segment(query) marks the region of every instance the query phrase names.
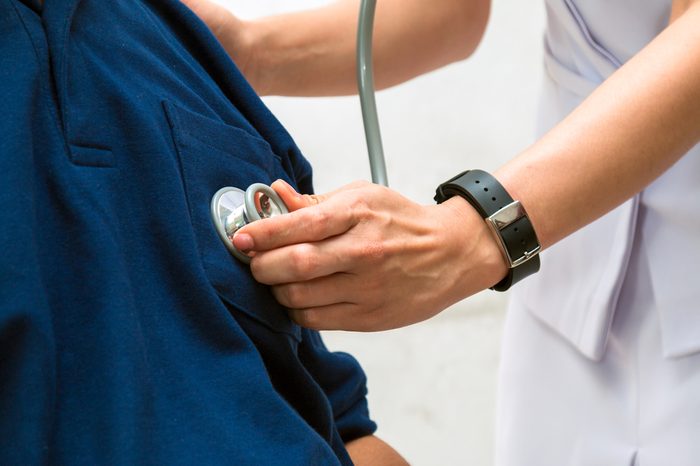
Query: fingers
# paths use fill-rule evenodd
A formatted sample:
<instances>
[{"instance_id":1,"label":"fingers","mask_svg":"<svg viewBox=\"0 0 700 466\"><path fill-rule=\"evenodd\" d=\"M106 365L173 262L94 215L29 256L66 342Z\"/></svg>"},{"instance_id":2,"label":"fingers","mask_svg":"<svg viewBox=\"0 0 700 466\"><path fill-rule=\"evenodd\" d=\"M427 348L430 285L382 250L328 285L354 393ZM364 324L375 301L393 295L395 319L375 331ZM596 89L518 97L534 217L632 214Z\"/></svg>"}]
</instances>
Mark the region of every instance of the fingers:
<instances>
[{"instance_id":1,"label":"fingers","mask_svg":"<svg viewBox=\"0 0 700 466\"><path fill-rule=\"evenodd\" d=\"M339 236L322 241L290 245L263 252L256 252L251 262L251 271L256 280L263 284L274 285L312 280L342 272L347 272L352 270L358 256L356 249L357 243L351 239Z\"/></svg>"},{"instance_id":2,"label":"fingers","mask_svg":"<svg viewBox=\"0 0 700 466\"><path fill-rule=\"evenodd\" d=\"M276 180L270 187L277 193L287 206L290 212L292 212L302 208L318 204L323 201L323 196L319 195L304 195L300 194L285 181L283 180Z\"/></svg>"},{"instance_id":3,"label":"fingers","mask_svg":"<svg viewBox=\"0 0 700 466\"><path fill-rule=\"evenodd\" d=\"M357 181L333 191L327 193L322 195L318 194L300 194L290 185L280 178L271 184L271 188L280 196L287 206L290 212L295 211L301 208L308 207L316 205L341 192L348 191L369 185L363 181Z\"/></svg>"},{"instance_id":4,"label":"fingers","mask_svg":"<svg viewBox=\"0 0 700 466\"><path fill-rule=\"evenodd\" d=\"M309 328L315 330L336 330L359 331L365 332L387 330L394 327L387 322L384 322L376 318L381 317L381 313L352 303L339 303L333 305L302 309L290 309L288 312L292 320L302 327Z\"/></svg>"},{"instance_id":5,"label":"fingers","mask_svg":"<svg viewBox=\"0 0 700 466\"><path fill-rule=\"evenodd\" d=\"M358 281L356 275L341 273L308 281L280 285L272 287L272 292L279 303L288 308L293 309L320 307L341 303L354 303L361 291L358 287Z\"/></svg>"},{"instance_id":6,"label":"fingers","mask_svg":"<svg viewBox=\"0 0 700 466\"><path fill-rule=\"evenodd\" d=\"M285 187L277 182L276 187L281 188L285 203L288 199L294 208L299 208L288 214L254 222L239 230L234 237L234 245L243 252L253 251L265 251L292 244L319 241L344 233L357 223L358 201L360 195L354 192L352 187L347 187L336 192L324 195L306 196L301 197L290 187Z\"/></svg>"},{"instance_id":7,"label":"fingers","mask_svg":"<svg viewBox=\"0 0 700 466\"><path fill-rule=\"evenodd\" d=\"M318 241L343 233L350 229L354 224L352 216L347 211L334 213L325 203L319 205L295 211L288 214L258 221L249 224L237 232L233 240L236 247L245 252L252 251L265 251L293 244Z\"/></svg>"}]
</instances>

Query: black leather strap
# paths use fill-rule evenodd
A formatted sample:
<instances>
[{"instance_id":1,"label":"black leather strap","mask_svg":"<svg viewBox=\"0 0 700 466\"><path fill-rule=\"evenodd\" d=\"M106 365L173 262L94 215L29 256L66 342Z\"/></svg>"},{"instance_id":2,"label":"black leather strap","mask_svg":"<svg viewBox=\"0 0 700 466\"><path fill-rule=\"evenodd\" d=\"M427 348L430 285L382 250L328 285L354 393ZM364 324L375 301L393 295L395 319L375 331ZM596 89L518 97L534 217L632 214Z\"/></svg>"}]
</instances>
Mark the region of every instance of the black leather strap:
<instances>
[{"instance_id":1,"label":"black leather strap","mask_svg":"<svg viewBox=\"0 0 700 466\"><path fill-rule=\"evenodd\" d=\"M493 176L482 170L469 170L460 174L440 185L436 192L435 199L439 204L456 195L464 198L475 208L484 219L491 217L497 212L515 202L503 187ZM539 242L529 217L525 214L497 231L507 252L507 258L511 263L520 258L526 258L524 262L509 269L508 275L491 288L497 291L507 291L513 284L538 271L540 267L540 261L537 252L539 248Z\"/></svg>"}]
</instances>

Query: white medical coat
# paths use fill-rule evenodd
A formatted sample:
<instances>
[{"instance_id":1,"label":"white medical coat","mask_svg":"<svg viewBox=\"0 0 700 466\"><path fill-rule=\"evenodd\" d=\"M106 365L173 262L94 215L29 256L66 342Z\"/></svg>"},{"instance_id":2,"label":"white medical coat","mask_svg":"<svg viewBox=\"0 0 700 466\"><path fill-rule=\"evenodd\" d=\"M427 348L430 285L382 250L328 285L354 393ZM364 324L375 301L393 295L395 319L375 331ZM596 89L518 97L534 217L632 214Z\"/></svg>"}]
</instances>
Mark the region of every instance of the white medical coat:
<instances>
[{"instance_id":1,"label":"white medical coat","mask_svg":"<svg viewBox=\"0 0 700 466\"><path fill-rule=\"evenodd\" d=\"M517 287L514 293L537 317L548 324L589 358L600 359L605 351L607 337L628 265L641 202L653 220L646 251L650 260L651 281L660 314L664 353L670 357L700 351L700 276L698 272L700 261L700 146L696 146L680 161L641 193L597 221L555 245L542 254L542 271ZM547 0L548 27L545 42L545 66L547 74L540 108L539 129L541 134L562 119L586 97L592 90L656 36L668 23L671 1L647 0Z\"/></svg>"},{"instance_id":2,"label":"white medical coat","mask_svg":"<svg viewBox=\"0 0 700 466\"><path fill-rule=\"evenodd\" d=\"M696 146L669 170L634 198L542 253L542 271L514 287L505 329L499 386L496 457L496 466L694 466L700 464L700 279L696 270L700 260L700 147ZM613 72L647 44L669 23L670 0L546 0L545 76L539 115L540 135L560 121Z\"/></svg>"}]
</instances>

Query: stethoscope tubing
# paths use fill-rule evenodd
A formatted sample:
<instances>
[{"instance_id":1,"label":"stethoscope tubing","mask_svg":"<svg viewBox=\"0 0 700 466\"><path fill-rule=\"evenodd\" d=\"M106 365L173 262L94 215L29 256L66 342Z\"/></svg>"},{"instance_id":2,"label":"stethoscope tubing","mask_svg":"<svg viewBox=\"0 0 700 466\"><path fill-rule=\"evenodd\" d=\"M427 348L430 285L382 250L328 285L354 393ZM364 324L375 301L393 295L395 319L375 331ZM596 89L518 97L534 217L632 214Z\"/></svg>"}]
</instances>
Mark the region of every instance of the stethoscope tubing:
<instances>
[{"instance_id":1,"label":"stethoscope tubing","mask_svg":"<svg viewBox=\"0 0 700 466\"><path fill-rule=\"evenodd\" d=\"M361 0L358 26L357 47L357 70L358 90L361 106L371 172L372 181L377 184L388 186L388 179L376 104L373 67L372 50L374 20L376 7L376 0Z\"/></svg>"}]
</instances>

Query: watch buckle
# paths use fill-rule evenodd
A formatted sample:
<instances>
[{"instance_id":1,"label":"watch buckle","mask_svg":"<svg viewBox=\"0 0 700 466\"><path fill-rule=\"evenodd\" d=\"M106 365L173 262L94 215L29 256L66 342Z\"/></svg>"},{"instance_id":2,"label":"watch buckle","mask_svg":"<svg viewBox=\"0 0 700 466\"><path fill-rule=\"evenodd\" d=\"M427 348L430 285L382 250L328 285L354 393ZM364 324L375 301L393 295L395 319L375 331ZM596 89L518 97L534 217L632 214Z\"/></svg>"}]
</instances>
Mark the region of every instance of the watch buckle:
<instances>
[{"instance_id":1,"label":"watch buckle","mask_svg":"<svg viewBox=\"0 0 700 466\"><path fill-rule=\"evenodd\" d=\"M525 250L521 256L514 259L510 256L508 249L500 232L515 222L522 218L528 216L520 201L514 201L486 218L487 225L492 229L498 239L505 258L509 264L509 268L514 268L526 262L537 255L542 247L538 244L533 250Z\"/></svg>"}]
</instances>

